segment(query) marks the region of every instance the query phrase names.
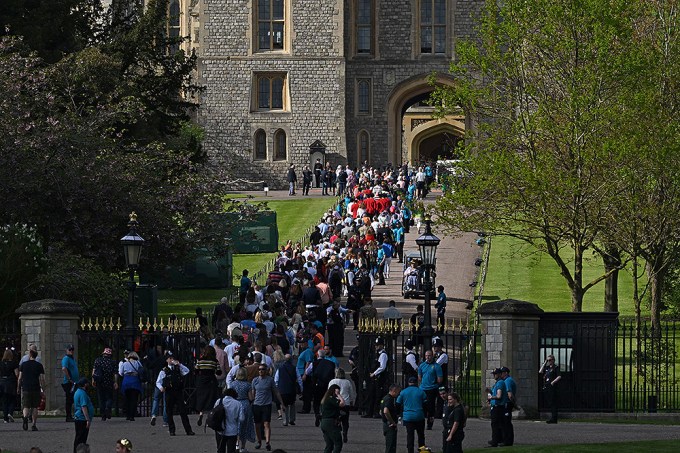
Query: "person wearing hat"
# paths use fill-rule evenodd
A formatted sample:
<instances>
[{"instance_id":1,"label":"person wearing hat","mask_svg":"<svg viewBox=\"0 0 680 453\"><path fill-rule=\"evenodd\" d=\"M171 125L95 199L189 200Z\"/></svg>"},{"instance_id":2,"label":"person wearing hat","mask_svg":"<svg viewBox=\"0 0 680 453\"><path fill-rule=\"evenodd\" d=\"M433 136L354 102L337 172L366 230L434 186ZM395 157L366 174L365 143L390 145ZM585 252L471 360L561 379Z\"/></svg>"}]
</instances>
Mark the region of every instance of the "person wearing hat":
<instances>
[{"instance_id":1,"label":"person wearing hat","mask_svg":"<svg viewBox=\"0 0 680 453\"><path fill-rule=\"evenodd\" d=\"M502 372L500 368L497 368L492 371L493 376L496 381L493 387L488 394L488 399L491 409L491 419L492 439L487 443L492 447L498 447L503 440L503 433L502 429L503 425L503 416L505 412L505 408L507 403L507 392L505 385L501 376Z\"/></svg>"},{"instance_id":2,"label":"person wearing hat","mask_svg":"<svg viewBox=\"0 0 680 453\"><path fill-rule=\"evenodd\" d=\"M295 170L295 165L291 164L288 170L287 176L287 180L289 184L289 196L294 196L295 194L295 188L297 181L297 176Z\"/></svg>"},{"instance_id":3,"label":"person wearing hat","mask_svg":"<svg viewBox=\"0 0 680 453\"><path fill-rule=\"evenodd\" d=\"M117 380L118 376L116 363L112 358L112 348L106 347L103 351L101 356L94 360L92 375L92 386L96 388L100 409L101 419L104 421L111 418L111 411L113 403L113 399L114 391L118 389L118 384Z\"/></svg>"},{"instance_id":4,"label":"person wearing hat","mask_svg":"<svg viewBox=\"0 0 680 453\"><path fill-rule=\"evenodd\" d=\"M414 432L418 436L418 447L425 446L425 436L424 432L425 424L425 414L423 409L427 401L427 397L424 391L418 387L418 379L412 376L407 379L408 387L402 390L396 400L396 404L402 407L403 421L407 431L407 453L414 453Z\"/></svg>"},{"instance_id":5,"label":"person wearing hat","mask_svg":"<svg viewBox=\"0 0 680 453\"><path fill-rule=\"evenodd\" d=\"M79 379L79 375L77 363L74 357L74 346L70 343L66 348L66 353L62 359L61 363L63 376L62 385L62 389L64 390L65 398L65 402L66 422L73 422L72 412L73 400L73 395L72 390L74 385Z\"/></svg>"},{"instance_id":6,"label":"person wearing hat","mask_svg":"<svg viewBox=\"0 0 680 453\"><path fill-rule=\"evenodd\" d=\"M188 368L179 362L173 355L172 351L167 351L165 356L167 365L161 370L156 381L156 386L166 397L169 432L171 436L175 436L175 428L174 417L175 405L177 405L182 423L188 437L195 435L191 428L187 413L186 405L183 398L184 378L189 372Z\"/></svg>"},{"instance_id":7,"label":"person wearing hat","mask_svg":"<svg viewBox=\"0 0 680 453\"><path fill-rule=\"evenodd\" d=\"M443 349L443 340L439 337L434 337L432 342L433 346L433 353L435 360L442 368L442 385L447 386L448 384L448 372L449 356ZM444 406L447 402L445 398L437 398L436 405L436 417L439 418L443 413Z\"/></svg>"},{"instance_id":8,"label":"person wearing hat","mask_svg":"<svg viewBox=\"0 0 680 453\"><path fill-rule=\"evenodd\" d=\"M94 417L94 407L90 398L87 392L89 385L89 381L86 377L82 377L76 382L74 386L76 390L73 395L75 434L73 452L76 453L76 449L78 445L87 443L91 422Z\"/></svg>"},{"instance_id":9,"label":"person wearing hat","mask_svg":"<svg viewBox=\"0 0 680 453\"><path fill-rule=\"evenodd\" d=\"M382 337L378 337L375 341L376 357L373 364L373 371L369 374L367 406L363 418L382 418L378 412L380 399L386 392L386 386L388 374L387 370L388 362L388 356L384 348L384 341Z\"/></svg>"},{"instance_id":10,"label":"person wearing hat","mask_svg":"<svg viewBox=\"0 0 680 453\"><path fill-rule=\"evenodd\" d=\"M514 442L514 429L512 423L512 411L516 404L516 383L510 374L510 368L503 366L505 367L501 367L501 376L506 389L508 401L507 401L504 413L502 430L503 432L503 442L505 446L512 446Z\"/></svg>"},{"instance_id":11,"label":"person wearing hat","mask_svg":"<svg viewBox=\"0 0 680 453\"><path fill-rule=\"evenodd\" d=\"M419 354L415 351L414 347L414 343L412 339L407 339L404 343L404 349L405 349L402 366L402 373L406 382L409 377L413 376L417 378L418 374L419 358Z\"/></svg>"}]
</instances>

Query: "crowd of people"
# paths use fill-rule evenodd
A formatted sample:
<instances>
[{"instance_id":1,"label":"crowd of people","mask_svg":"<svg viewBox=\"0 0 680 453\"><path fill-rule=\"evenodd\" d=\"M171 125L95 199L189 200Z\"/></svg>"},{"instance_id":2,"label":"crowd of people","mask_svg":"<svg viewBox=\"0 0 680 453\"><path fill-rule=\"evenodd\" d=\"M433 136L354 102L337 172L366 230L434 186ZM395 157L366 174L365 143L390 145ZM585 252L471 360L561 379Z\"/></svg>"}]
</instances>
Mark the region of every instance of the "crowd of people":
<instances>
[{"instance_id":1,"label":"crowd of people","mask_svg":"<svg viewBox=\"0 0 680 453\"><path fill-rule=\"evenodd\" d=\"M313 413L324 438L326 452L339 452L349 439L349 410L358 406L356 368L362 357L349 357L352 370L342 368L337 359L344 356L344 334L346 325L358 330L359 321L377 319L377 311L372 305L372 291L391 277L392 260L403 263L405 237L414 221L410 201L426 196L428 177L423 167L417 172L404 168L376 170L367 167L357 172L339 167L340 178L337 187L325 187L340 197L338 205L324 215L305 245L288 241L280 250L275 267L264 282L255 282L244 269L240 283L238 304L232 308L224 298L214 310L211 327L199 308L197 314L203 339L197 359L192 363L180 364L178 346L165 332L163 342L146 350L126 351L125 358L116 364L108 346L94 363L91 379L80 376L72 345L68 345L62 361L63 382L67 419L76 425L75 449L86 442L95 411L87 391L95 387L102 422L110 418L113 399L118 390L125 396L124 410L127 420L134 421L147 376L155 377L150 424L155 426L162 405L163 424L172 437L177 433L173 415L179 413L186 436L195 434L186 413L193 408L199 415L196 425L201 426L207 414L221 403L229 417L216 433L217 452L246 452L250 442L257 449L272 450L271 421L274 416L286 427L295 426L297 413ZM388 422L383 399L388 393L387 358L383 351L379 354L360 413L365 417L379 417ZM428 350L416 376L425 392L427 425L432 427L442 364L433 360L446 355ZM188 407L182 395L186 377L190 372L194 378L195 396ZM37 413L30 418L26 412L37 406L35 394L28 394L24 403L24 430L29 419L36 426ZM394 408L406 408L398 394ZM435 362L440 374L425 368ZM24 391L29 389L28 375L23 380ZM298 397L302 402L301 411L295 410Z\"/></svg>"}]
</instances>

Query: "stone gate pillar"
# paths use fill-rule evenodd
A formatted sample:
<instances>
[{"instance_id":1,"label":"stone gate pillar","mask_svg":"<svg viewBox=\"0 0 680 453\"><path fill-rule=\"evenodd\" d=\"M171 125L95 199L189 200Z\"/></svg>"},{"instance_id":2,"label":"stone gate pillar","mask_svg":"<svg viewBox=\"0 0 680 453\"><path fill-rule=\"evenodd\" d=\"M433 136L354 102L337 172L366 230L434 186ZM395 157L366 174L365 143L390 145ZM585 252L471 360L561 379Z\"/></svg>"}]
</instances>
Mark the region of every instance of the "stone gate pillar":
<instances>
[{"instance_id":1,"label":"stone gate pillar","mask_svg":"<svg viewBox=\"0 0 680 453\"><path fill-rule=\"evenodd\" d=\"M519 408L518 418L536 418L538 414L539 368L539 320L543 311L535 304L518 300L508 299L482 304L479 310L482 332L481 368L482 375L482 400L486 401L486 388L491 388L495 382L492 375L494 369L504 366L508 367L517 384L517 401ZM488 406L484 411L488 414Z\"/></svg>"},{"instance_id":2,"label":"stone gate pillar","mask_svg":"<svg viewBox=\"0 0 680 453\"><path fill-rule=\"evenodd\" d=\"M15 312L20 315L22 337L21 342L22 350L26 351L30 343L36 344L38 351L38 356L41 360L45 371L46 412L53 414L64 414L64 393L61 386L63 374L61 370L61 360L65 354L66 345L71 344L75 346L75 357L78 358L78 350L77 331L81 309L79 305L75 303L51 299L46 299L24 303Z\"/></svg>"}]
</instances>

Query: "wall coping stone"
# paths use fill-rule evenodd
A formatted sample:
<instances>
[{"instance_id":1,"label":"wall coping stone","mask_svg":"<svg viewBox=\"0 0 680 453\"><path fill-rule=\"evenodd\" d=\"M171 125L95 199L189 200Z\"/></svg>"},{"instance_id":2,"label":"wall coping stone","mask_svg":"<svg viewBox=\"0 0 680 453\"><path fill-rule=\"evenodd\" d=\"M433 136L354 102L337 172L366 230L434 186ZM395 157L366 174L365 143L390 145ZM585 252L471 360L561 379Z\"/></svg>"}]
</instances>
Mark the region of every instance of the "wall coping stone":
<instances>
[{"instance_id":1,"label":"wall coping stone","mask_svg":"<svg viewBox=\"0 0 680 453\"><path fill-rule=\"evenodd\" d=\"M530 302L513 299L506 299L498 301L483 303L477 312L481 315L509 314L520 315L534 315L538 316L545 312L537 305Z\"/></svg>"},{"instance_id":2,"label":"wall coping stone","mask_svg":"<svg viewBox=\"0 0 680 453\"><path fill-rule=\"evenodd\" d=\"M79 315L82 313L82 309L79 304L71 302L54 299L44 299L40 300L27 302L22 305L14 312L21 315L42 314L56 314L54 313Z\"/></svg>"}]
</instances>

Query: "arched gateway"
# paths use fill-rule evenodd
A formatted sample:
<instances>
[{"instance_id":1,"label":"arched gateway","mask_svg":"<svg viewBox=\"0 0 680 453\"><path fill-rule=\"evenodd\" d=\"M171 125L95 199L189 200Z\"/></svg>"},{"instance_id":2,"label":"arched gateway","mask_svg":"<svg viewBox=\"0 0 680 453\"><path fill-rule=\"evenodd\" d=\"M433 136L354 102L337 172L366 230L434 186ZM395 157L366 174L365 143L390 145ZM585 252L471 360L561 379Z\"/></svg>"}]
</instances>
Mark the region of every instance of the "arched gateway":
<instances>
[{"instance_id":1,"label":"arched gateway","mask_svg":"<svg viewBox=\"0 0 680 453\"><path fill-rule=\"evenodd\" d=\"M432 119L433 108L427 105L427 101L433 88L428 81L429 74L423 74L409 78L395 86L388 97L387 112L388 159L391 164L400 165L407 161L413 164L423 161L433 161L439 158L454 158L454 149L458 141L462 140L467 126L467 122L464 114L450 115L440 119ZM437 74L436 84L453 85L454 79L446 74Z\"/></svg>"}]
</instances>

